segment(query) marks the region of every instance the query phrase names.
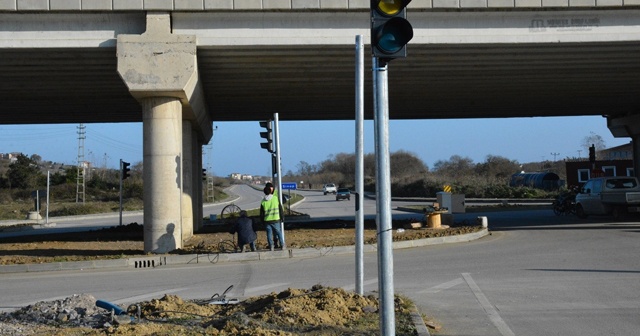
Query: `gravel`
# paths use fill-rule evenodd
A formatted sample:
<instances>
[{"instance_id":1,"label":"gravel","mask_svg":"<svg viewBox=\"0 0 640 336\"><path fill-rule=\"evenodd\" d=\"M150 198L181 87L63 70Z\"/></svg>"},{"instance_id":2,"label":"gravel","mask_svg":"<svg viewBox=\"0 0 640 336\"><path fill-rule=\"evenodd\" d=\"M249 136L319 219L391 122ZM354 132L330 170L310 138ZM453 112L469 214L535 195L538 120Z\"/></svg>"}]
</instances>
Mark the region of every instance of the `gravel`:
<instances>
[{"instance_id":1,"label":"gravel","mask_svg":"<svg viewBox=\"0 0 640 336\"><path fill-rule=\"evenodd\" d=\"M24 307L12 312L8 312L0 314L0 335L32 335L41 332L49 327L57 328L62 326L71 327L79 327L94 328L107 327L114 322L110 312L96 306L96 300L92 295L86 294L76 294L60 300L48 301L43 301Z\"/></svg>"}]
</instances>

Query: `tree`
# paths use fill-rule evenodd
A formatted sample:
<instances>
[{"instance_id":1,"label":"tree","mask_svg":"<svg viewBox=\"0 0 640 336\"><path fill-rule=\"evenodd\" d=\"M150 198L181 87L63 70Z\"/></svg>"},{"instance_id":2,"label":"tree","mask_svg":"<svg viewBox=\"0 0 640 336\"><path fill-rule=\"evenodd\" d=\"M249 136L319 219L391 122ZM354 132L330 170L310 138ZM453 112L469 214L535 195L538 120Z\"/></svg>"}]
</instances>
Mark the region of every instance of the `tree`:
<instances>
[{"instance_id":1,"label":"tree","mask_svg":"<svg viewBox=\"0 0 640 336\"><path fill-rule=\"evenodd\" d=\"M10 165L7 174L9 186L10 188L25 189L35 188L37 185L38 179L41 175L36 162L21 153L15 162Z\"/></svg>"},{"instance_id":2,"label":"tree","mask_svg":"<svg viewBox=\"0 0 640 336\"><path fill-rule=\"evenodd\" d=\"M485 162L476 165L475 172L482 176L494 178L507 178L511 176L511 175L520 171L520 165L517 161L508 159L504 157L500 156L487 155L485 161Z\"/></svg>"},{"instance_id":3,"label":"tree","mask_svg":"<svg viewBox=\"0 0 640 336\"><path fill-rule=\"evenodd\" d=\"M467 157L462 157L458 155L452 155L448 161L444 161L440 160L434 164L434 172L445 176L449 176L455 178L471 175L473 174L474 168L473 160Z\"/></svg>"},{"instance_id":4,"label":"tree","mask_svg":"<svg viewBox=\"0 0 640 336\"><path fill-rule=\"evenodd\" d=\"M587 153L589 152L589 148L593 145L595 146L596 156L597 158L597 153L607 148L604 140L601 136L594 133L595 132L590 132L590 136L585 136L582 141L582 146L585 150L586 154Z\"/></svg>"},{"instance_id":5,"label":"tree","mask_svg":"<svg viewBox=\"0 0 640 336\"><path fill-rule=\"evenodd\" d=\"M403 179L410 176L415 176L413 177L421 176L429 171L424 162L415 155L411 153L401 150L390 154L390 168L391 176L396 179Z\"/></svg>"}]
</instances>

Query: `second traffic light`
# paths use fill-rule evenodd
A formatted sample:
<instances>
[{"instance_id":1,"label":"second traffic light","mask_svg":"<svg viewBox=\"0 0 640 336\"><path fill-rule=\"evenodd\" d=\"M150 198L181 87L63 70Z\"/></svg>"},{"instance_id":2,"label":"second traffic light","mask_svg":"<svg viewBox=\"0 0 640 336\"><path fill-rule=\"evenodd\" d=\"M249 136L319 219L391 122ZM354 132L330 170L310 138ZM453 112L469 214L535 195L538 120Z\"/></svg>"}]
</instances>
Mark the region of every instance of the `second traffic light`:
<instances>
[{"instance_id":1,"label":"second traffic light","mask_svg":"<svg viewBox=\"0 0 640 336\"><path fill-rule=\"evenodd\" d=\"M268 121L261 121L259 122L261 127L266 129L266 131L260 133L261 138L267 139L265 140L267 141L260 144L262 149L267 149L269 152L274 153L273 136L272 128L272 124L271 120L266 120Z\"/></svg>"},{"instance_id":2,"label":"second traffic light","mask_svg":"<svg viewBox=\"0 0 640 336\"><path fill-rule=\"evenodd\" d=\"M372 53L374 57L387 62L395 58L406 57L406 45L413 37L413 30L411 25L407 20L406 11L406 7L412 0L371 0L371 39Z\"/></svg>"},{"instance_id":3,"label":"second traffic light","mask_svg":"<svg viewBox=\"0 0 640 336\"><path fill-rule=\"evenodd\" d=\"M130 176L130 167L129 169L130 163L123 161L121 161L122 168L121 175L122 180L124 180L128 177Z\"/></svg>"}]
</instances>

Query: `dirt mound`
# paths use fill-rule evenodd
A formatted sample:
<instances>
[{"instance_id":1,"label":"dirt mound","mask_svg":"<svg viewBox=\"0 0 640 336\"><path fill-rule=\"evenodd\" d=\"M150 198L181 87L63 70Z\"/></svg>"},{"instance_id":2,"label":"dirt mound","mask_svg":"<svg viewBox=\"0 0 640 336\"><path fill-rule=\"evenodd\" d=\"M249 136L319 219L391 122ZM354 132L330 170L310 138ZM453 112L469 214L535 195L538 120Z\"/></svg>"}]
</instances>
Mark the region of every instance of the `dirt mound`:
<instances>
[{"instance_id":1,"label":"dirt mound","mask_svg":"<svg viewBox=\"0 0 640 336\"><path fill-rule=\"evenodd\" d=\"M186 301L176 295L166 295L161 298L130 305L127 309L127 315L113 317L109 311L95 307L95 299L89 295L79 295L63 300L37 303L14 312L0 315L0 335L37 335L42 334L66 336L71 335L200 335L238 335L242 336L257 335L267 336L284 335L378 335L379 331L378 301L374 295L363 296L337 288L326 288L318 285L308 289L288 289L284 291L251 298L235 304L211 304L212 301L221 302L220 298ZM396 326L398 335L415 335L415 329L410 319L406 300L396 298Z\"/></svg>"}]
</instances>

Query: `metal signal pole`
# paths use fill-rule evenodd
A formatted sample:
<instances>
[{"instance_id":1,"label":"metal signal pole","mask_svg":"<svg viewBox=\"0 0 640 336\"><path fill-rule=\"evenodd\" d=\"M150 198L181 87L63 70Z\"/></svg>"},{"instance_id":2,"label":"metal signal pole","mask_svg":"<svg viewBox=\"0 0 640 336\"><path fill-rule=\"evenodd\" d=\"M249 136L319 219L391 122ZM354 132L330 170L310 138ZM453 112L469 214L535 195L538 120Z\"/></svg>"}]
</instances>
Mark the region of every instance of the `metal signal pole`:
<instances>
[{"instance_id":1,"label":"metal signal pole","mask_svg":"<svg viewBox=\"0 0 640 336\"><path fill-rule=\"evenodd\" d=\"M355 174L356 196L356 213L355 234L356 274L355 289L357 294L363 295L364 291L363 287L364 277L363 249L364 243L364 217L363 200L364 188L363 184L364 168L364 142L363 137L364 121L364 44L362 35L357 35L356 38L356 132L356 170Z\"/></svg>"},{"instance_id":2,"label":"metal signal pole","mask_svg":"<svg viewBox=\"0 0 640 336\"><path fill-rule=\"evenodd\" d=\"M393 273L392 234L391 199L390 186L390 173L389 136L388 126L389 120L388 97L388 73L387 62L379 60L377 57L373 57L374 97L374 117L375 141L377 212L376 220L377 224L379 296L380 304L380 314L381 336L395 335L394 288Z\"/></svg>"}]
</instances>

